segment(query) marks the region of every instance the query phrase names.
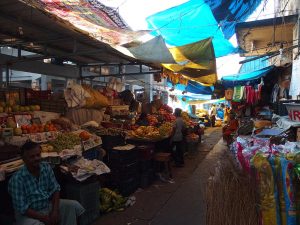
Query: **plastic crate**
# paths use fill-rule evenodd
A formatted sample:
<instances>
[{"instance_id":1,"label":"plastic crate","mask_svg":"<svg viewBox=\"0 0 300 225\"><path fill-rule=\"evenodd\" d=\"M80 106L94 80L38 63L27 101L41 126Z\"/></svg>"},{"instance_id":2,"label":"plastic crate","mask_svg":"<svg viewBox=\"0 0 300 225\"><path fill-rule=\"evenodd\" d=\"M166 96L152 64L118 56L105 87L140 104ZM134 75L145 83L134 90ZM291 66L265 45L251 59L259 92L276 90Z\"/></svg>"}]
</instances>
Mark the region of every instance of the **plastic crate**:
<instances>
[{"instance_id":1,"label":"plastic crate","mask_svg":"<svg viewBox=\"0 0 300 225\"><path fill-rule=\"evenodd\" d=\"M100 216L100 209L99 211L100 204L99 193L100 185L98 181L90 183L84 184L67 183L65 186L65 192L66 198L74 200L76 200L81 203L81 205L85 208L85 212L80 218L80 224L83 225L88 225L90 224Z\"/></svg>"},{"instance_id":2,"label":"plastic crate","mask_svg":"<svg viewBox=\"0 0 300 225\"><path fill-rule=\"evenodd\" d=\"M132 178L127 180L119 183L117 184L117 188L121 195L126 197L130 195L136 191L139 186L140 181L138 177L134 177Z\"/></svg>"},{"instance_id":3,"label":"plastic crate","mask_svg":"<svg viewBox=\"0 0 300 225\"><path fill-rule=\"evenodd\" d=\"M139 145L141 146L137 146L137 149L139 153L139 156L140 160L150 160L152 159L154 155L155 147L154 145Z\"/></svg>"},{"instance_id":4,"label":"plastic crate","mask_svg":"<svg viewBox=\"0 0 300 225\"><path fill-rule=\"evenodd\" d=\"M120 135L115 136L107 135L101 135L102 143L102 147L107 150L109 150L113 148L113 147L125 145L125 137Z\"/></svg>"},{"instance_id":5,"label":"plastic crate","mask_svg":"<svg viewBox=\"0 0 300 225\"><path fill-rule=\"evenodd\" d=\"M101 160L101 156L102 158L100 150L97 148L93 148L82 152L82 156L86 159L91 160L98 159L96 160Z\"/></svg>"},{"instance_id":6,"label":"plastic crate","mask_svg":"<svg viewBox=\"0 0 300 225\"><path fill-rule=\"evenodd\" d=\"M148 171L141 174L140 179L140 187L142 188L146 188L150 186L153 182L155 178L155 173L154 169L149 169Z\"/></svg>"},{"instance_id":7,"label":"plastic crate","mask_svg":"<svg viewBox=\"0 0 300 225\"><path fill-rule=\"evenodd\" d=\"M139 168L141 173L148 172L148 171L153 169L154 167L154 160L140 160L139 163Z\"/></svg>"},{"instance_id":8,"label":"plastic crate","mask_svg":"<svg viewBox=\"0 0 300 225\"><path fill-rule=\"evenodd\" d=\"M108 163L110 166L113 165L117 164L118 165L128 165L133 163L138 162L138 151L135 149L126 151L114 150L112 149L108 151Z\"/></svg>"},{"instance_id":9,"label":"plastic crate","mask_svg":"<svg viewBox=\"0 0 300 225\"><path fill-rule=\"evenodd\" d=\"M132 178L138 177L140 175L139 170L139 166L137 162L127 165L119 166L115 165L110 166L112 179L116 181L117 182L122 182L128 180Z\"/></svg>"}]
</instances>

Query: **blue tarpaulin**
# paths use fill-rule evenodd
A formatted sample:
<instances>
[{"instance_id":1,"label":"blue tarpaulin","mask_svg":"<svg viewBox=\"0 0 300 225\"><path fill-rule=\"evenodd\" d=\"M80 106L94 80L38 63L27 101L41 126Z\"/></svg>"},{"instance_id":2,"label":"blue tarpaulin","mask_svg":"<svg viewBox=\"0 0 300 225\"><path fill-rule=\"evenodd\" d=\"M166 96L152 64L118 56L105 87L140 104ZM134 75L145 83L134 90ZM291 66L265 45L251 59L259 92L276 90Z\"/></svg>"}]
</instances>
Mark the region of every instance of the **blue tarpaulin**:
<instances>
[{"instance_id":1,"label":"blue tarpaulin","mask_svg":"<svg viewBox=\"0 0 300 225\"><path fill-rule=\"evenodd\" d=\"M222 31L211 10L209 5L202 0L190 1L180 5L155 14L147 17L148 28L152 30L152 35L157 36L162 35L166 42L168 44L172 46L181 46L212 37L216 57L219 57L227 55L236 51L236 50L229 41L225 39Z\"/></svg>"},{"instance_id":2,"label":"blue tarpaulin","mask_svg":"<svg viewBox=\"0 0 300 225\"><path fill-rule=\"evenodd\" d=\"M217 20L221 27L224 34L225 38L230 39L235 32L235 25L239 22L244 22L256 9L262 1L263 0L206 0L205 2L209 5L211 9L216 20ZM197 2L200 0L191 0Z\"/></svg>"},{"instance_id":3,"label":"blue tarpaulin","mask_svg":"<svg viewBox=\"0 0 300 225\"><path fill-rule=\"evenodd\" d=\"M272 70L276 67L273 66L270 66L265 68L248 73L241 73L233 75L226 76L222 77L222 83L226 88L241 85L245 85L250 82L250 84L254 84L258 82L259 82L260 78L266 75Z\"/></svg>"},{"instance_id":4,"label":"blue tarpaulin","mask_svg":"<svg viewBox=\"0 0 300 225\"><path fill-rule=\"evenodd\" d=\"M212 95L213 90L213 86L204 86L196 82L189 80L187 86L181 84L177 84L175 85L175 89L181 91L186 91L194 94L211 95ZM171 87L173 86L171 82L168 81L168 86Z\"/></svg>"},{"instance_id":5,"label":"blue tarpaulin","mask_svg":"<svg viewBox=\"0 0 300 225\"><path fill-rule=\"evenodd\" d=\"M240 68L239 73L244 73L253 72L251 71L262 69L267 67L270 66L270 63L268 59L268 56L267 56L254 60L244 63L243 64ZM255 57L250 56L252 57L246 57L246 59L251 59Z\"/></svg>"}]
</instances>

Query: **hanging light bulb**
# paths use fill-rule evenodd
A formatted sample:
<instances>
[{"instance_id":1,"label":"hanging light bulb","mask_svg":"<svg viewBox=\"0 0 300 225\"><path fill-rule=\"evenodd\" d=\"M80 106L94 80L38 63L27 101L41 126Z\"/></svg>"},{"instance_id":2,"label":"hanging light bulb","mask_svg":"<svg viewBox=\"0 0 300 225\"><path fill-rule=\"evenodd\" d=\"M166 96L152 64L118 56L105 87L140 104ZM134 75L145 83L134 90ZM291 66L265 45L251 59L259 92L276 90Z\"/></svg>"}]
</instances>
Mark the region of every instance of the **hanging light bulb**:
<instances>
[{"instance_id":1,"label":"hanging light bulb","mask_svg":"<svg viewBox=\"0 0 300 225\"><path fill-rule=\"evenodd\" d=\"M280 43L279 53L280 55L280 59L283 59L283 43Z\"/></svg>"},{"instance_id":2,"label":"hanging light bulb","mask_svg":"<svg viewBox=\"0 0 300 225\"><path fill-rule=\"evenodd\" d=\"M22 35L24 34L23 29L21 26L19 27L18 28L19 34Z\"/></svg>"}]
</instances>

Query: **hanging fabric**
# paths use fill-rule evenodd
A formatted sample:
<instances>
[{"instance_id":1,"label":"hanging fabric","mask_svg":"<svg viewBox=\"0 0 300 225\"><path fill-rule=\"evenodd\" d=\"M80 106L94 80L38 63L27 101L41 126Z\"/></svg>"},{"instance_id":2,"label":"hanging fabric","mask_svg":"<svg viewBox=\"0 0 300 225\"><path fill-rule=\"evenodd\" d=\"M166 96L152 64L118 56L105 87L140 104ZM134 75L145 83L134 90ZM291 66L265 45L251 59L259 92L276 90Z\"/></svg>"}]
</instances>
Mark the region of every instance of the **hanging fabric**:
<instances>
[{"instance_id":1,"label":"hanging fabric","mask_svg":"<svg viewBox=\"0 0 300 225\"><path fill-rule=\"evenodd\" d=\"M225 99L228 101L232 100L233 96L233 89L228 89L226 90L225 91Z\"/></svg>"},{"instance_id":2,"label":"hanging fabric","mask_svg":"<svg viewBox=\"0 0 300 225\"><path fill-rule=\"evenodd\" d=\"M276 83L273 87L271 95L271 102L273 103L277 102L277 98L279 93L280 88L278 84Z\"/></svg>"},{"instance_id":3,"label":"hanging fabric","mask_svg":"<svg viewBox=\"0 0 300 225\"><path fill-rule=\"evenodd\" d=\"M241 102L239 101L241 101L243 97L244 87L242 86L237 86L235 87L234 88L233 101Z\"/></svg>"}]
</instances>

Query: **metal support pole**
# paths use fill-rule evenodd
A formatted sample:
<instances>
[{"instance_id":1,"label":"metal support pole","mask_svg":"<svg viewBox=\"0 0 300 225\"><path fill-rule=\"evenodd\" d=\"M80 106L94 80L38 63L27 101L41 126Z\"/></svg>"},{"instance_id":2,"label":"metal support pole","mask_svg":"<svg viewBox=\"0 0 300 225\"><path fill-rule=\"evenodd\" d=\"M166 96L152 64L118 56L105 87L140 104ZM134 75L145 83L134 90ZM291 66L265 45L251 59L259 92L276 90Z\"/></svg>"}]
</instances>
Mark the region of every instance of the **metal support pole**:
<instances>
[{"instance_id":1,"label":"metal support pole","mask_svg":"<svg viewBox=\"0 0 300 225\"><path fill-rule=\"evenodd\" d=\"M3 67L0 66L0 87L3 87Z\"/></svg>"},{"instance_id":2,"label":"metal support pole","mask_svg":"<svg viewBox=\"0 0 300 225\"><path fill-rule=\"evenodd\" d=\"M10 66L6 65L6 87L10 86L9 85L9 67Z\"/></svg>"},{"instance_id":3,"label":"metal support pole","mask_svg":"<svg viewBox=\"0 0 300 225\"><path fill-rule=\"evenodd\" d=\"M20 44L18 47L18 59L21 59L22 56L22 52Z\"/></svg>"},{"instance_id":4,"label":"metal support pole","mask_svg":"<svg viewBox=\"0 0 300 225\"><path fill-rule=\"evenodd\" d=\"M82 71L82 66L79 66L79 76L80 84L84 83L83 82Z\"/></svg>"}]
</instances>

